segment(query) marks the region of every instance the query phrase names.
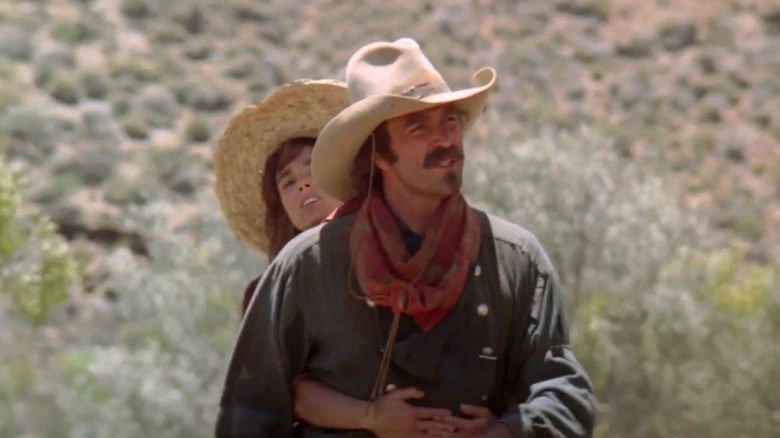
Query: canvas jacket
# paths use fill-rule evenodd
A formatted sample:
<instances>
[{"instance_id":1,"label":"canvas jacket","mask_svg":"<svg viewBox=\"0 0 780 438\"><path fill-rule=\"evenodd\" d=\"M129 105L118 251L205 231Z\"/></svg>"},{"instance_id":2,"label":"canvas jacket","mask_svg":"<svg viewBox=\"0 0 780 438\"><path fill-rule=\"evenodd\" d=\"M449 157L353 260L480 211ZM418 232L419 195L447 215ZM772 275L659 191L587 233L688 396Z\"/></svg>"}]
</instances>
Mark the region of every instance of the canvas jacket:
<instances>
[{"instance_id":1,"label":"canvas jacket","mask_svg":"<svg viewBox=\"0 0 780 438\"><path fill-rule=\"evenodd\" d=\"M430 332L424 336L411 319L403 315L387 383L399 387L414 386L425 392L425 398L413 401L415 405L447 408L457 413L461 403L488 406L516 437L591 437L594 424L595 403L589 378L567 345L569 341L561 288L552 265L536 238L523 228L480 212L483 240L479 257L471 269L462 297L453 311ZM220 403L215 437L292 437L293 411L291 388L294 377L305 374L344 394L367 400L376 377L393 314L386 308L369 306L350 270L348 235L353 214L306 231L290 242L270 265L260 281L237 340ZM325 429L299 423L294 435L309 438L375 436L369 432Z\"/></svg>"}]
</instances>

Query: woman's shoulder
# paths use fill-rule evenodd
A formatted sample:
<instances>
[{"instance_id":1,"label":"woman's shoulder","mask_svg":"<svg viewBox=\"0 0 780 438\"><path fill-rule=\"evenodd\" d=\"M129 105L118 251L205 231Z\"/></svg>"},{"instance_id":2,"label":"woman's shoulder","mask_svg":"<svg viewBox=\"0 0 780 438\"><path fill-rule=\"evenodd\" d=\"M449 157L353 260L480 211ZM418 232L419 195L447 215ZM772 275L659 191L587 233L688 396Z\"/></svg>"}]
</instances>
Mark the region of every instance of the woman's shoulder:
<instances>
[{"instance_id":1,"label":"woman's shoulder","mask_svg":"<svg viewBox=\"0 0 780 438\"><path fill-rule=\"evenodd\" d=\"M244 315L249 305L260 280L263 276L258 276L248 283L245 289L242 302L242 315Z\"/></svg>"},{"instance_id":2,"label":"woman's shoulder","mask_svg":"<svg viewBox=\"0 0 780 438\"><path fill-rule=\"evenodd\" d=\"M293 262L308 254L319 251L321 247L332 248L339 248L343 245L345 249L348 244L348 237L350 228L354 215L350 214L310 228L300 233L288 242L275 258L281 262Z\"/></svg>"}]
</instances>

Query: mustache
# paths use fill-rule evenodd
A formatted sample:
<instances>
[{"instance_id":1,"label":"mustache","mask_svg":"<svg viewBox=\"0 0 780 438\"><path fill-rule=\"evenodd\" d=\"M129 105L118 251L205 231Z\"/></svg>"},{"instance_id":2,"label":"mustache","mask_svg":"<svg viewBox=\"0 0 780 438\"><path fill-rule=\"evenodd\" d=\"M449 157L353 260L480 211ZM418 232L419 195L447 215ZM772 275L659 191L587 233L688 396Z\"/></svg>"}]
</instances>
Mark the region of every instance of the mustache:
<instances>
[{"instance_id":1,"label":"mustache","mask_svg":"<svg viewBox=\"0 0 780 438\"><path fill-rule=\"evenodd\" d=\"M464 154L459 151L457 147L449 147L445 148L438 148L432 151L425 156L423 163L423 167L427 168L432 167L439 161L451 159L456 160L462 160L465 158Z\"/></svg>"}]
</instances>

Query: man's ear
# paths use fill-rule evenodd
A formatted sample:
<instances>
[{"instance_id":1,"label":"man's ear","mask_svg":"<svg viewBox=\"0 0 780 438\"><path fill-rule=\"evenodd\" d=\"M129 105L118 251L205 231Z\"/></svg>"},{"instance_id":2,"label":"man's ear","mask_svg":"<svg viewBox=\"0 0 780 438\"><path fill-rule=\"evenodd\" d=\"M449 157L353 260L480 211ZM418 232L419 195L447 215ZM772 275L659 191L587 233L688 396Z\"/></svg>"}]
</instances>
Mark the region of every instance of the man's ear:
<instances>
[{"instance_id":1,"label":"man's ear","mask_svg":"<svg viewBox=\"0 0 780 438\"><path fill-rule=\"evenodd\" d=\"M386 171L390 170L391 166L391 165L388 161L383 158L378 154L376 154L373 159L373 162L376 167L381 171Z\"/></svg>"}]
</instances>

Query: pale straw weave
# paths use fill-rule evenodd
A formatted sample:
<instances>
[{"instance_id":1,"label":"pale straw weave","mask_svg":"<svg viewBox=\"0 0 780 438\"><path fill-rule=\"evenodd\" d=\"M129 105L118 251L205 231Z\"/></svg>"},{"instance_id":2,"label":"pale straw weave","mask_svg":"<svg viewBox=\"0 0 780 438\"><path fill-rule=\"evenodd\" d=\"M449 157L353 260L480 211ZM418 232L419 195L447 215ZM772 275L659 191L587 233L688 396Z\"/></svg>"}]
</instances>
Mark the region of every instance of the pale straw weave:
<instances>
[{"instance_id":1,"label":"pale straw weave","mask_svg":"<svg viewBox=\"0 0 780 438\"><path fill-rule=\"evenodd\" d=\"M245 109L230 121L217 146L214 157L216 180L216 192L219 198L221 208L231 229L238 238L260 252L267 253L269 245L264 232L266 209L261 193L263 170L267 158L281 142L297 137L317 137L326 123L349 104L344 83L326 80L301 80L278 88L259 104Z\"/></svg>"}]
</instances>

